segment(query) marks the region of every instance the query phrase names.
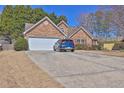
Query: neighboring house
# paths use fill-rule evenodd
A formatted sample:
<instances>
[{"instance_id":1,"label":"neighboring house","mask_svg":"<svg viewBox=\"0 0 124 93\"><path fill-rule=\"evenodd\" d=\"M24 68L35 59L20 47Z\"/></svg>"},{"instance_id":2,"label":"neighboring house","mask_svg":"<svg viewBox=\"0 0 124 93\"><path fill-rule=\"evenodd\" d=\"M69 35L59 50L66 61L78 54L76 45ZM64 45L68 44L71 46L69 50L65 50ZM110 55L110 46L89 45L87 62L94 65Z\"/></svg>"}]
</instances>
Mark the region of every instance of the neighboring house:
<instances>
[{"instance_id":1,"label":"neighboring house","mask_svg":"<svg viewBox=\"0 0 124 93\"><path fill-rule=\"evenodd\" d=\"M68 25L65 21L61 21L58 25L55 25L48 17L44 17L44 18L35 24L34 25L32 24L26 24L25 28L25 32L23 33L26 39L28 40L29 50L53 50L53 46L57 40L65 38L69 38L73 39L75 44L79 44L86 45L90 47L94 44L96 44L96 40L94 40L94 39L90 33L86 31L83 27L73 27L73 28L68 26Z\"/></svg>"}]
</instances>

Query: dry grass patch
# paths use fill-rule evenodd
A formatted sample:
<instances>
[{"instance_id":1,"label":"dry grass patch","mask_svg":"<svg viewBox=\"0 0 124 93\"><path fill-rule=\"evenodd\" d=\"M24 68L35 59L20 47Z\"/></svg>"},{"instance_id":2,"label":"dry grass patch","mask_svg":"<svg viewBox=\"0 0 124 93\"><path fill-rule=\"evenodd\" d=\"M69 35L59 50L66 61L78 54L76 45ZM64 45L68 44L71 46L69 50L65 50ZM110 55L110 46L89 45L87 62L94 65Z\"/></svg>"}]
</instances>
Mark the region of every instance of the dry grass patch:
<instances>
[{"instance_id":1,"label":"dry grass patch","mask_svg":"<svg viewBox=\"0 0 124 93\"><path fill-rule=\"evenodd\" d=\"M82 53L86 53L84 52L88 53L86 52L90 53L99 54L111 56L122 57L124 57L124 51L103 51L91 50L92 51L88 50L90 51L80 50L75 52Z\"/></svg>"},{"instance_id":2,"label":"dry grass patch","mask_svg":"<svg viewBox=\"0 0 124 93\"><path fill-rule=\"evenodd\" d=\"M57 82L41 69L38 67L33 63L31 61L24 52L24 51L19 52L13 51L4 51L0 52L0 87L63 87L62 85Z\"/></svg>"},{"instance_id":3,"label":"dry grass patch","mask_svg":"<svg viewBox=\"0 0 124 93\"><path fill-rule=\"evenodd\" d=\"M123 57L124 57L124 51L105 51L101 53L103 54L112 56Z\"/></svg>"}]
</instances>

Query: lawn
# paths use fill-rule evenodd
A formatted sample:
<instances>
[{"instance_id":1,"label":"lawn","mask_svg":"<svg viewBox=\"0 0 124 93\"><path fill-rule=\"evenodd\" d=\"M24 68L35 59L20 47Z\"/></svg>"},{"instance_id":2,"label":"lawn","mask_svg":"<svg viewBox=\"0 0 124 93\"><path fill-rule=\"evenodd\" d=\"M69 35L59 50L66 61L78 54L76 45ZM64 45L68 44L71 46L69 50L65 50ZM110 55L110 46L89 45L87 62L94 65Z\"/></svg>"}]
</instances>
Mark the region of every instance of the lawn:
<instances>
[{"instance_id":1,"label":"lawn","mask_svg":"<svg viewBox=\"0 0 124 93\"><path fill-rule=\"evenodd\" d=\"M8 88L15 87L30 87L28 88L33 87L63 87L62 85L57 82L45 72L41 69L38 67L33 63L31 61L27 56L24 51L19 52L13 51L0 51L0 87L10 87Z\"/></svg>"},{"instance_id":2,"label":"lawn","mask_svg":"<svg viewBox=\"0 0 124 93\"><path fill-rule=\"evenodd\" d=\"M124 51L102 51L101 54L103 54L107 55L120 57L124 57Z\"/></svg>"},{"instance_id":3,"label":"lawn","mask_svg":"<svg viewBox=\"0 0 124 93\"><path fill-rule=\"evenodd\" d=\"M80 52L78 53L83 52L88 52L92 53L105 55L112 56L120 57L124 57L124 51L123 50L119 51L120 50L112 51L105 51L93 50L86 51L84 50L79 50L76 52Z\"/></svg>"}]
</instances>

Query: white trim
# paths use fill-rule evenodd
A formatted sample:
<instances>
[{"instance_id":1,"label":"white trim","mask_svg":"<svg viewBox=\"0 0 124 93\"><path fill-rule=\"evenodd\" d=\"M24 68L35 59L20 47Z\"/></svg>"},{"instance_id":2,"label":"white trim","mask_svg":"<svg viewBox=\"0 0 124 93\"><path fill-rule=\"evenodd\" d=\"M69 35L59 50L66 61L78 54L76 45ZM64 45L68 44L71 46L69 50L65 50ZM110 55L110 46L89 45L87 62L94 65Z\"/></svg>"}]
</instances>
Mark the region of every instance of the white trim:
<instances>
[{"instance_id":1,"label":"white trim","mask_svg":"<svg viewBox=\"0 0 124 93\"><path fill-rule=\"evenodd\" d=\"M45 20L47 20L54 26L66 37L68 36L63 32L62 32L60 28L59 30L59 26L58 28L46 15L45 17L35 24L30 28L23 32L24 36L27 32L31 31L31 29L35 28L35 27Z\"/></svg>"},{"instance_id":2,"label":"white trim","mask_svg":"<svg viewBox=\"0 0 124 93\"><path fill-rule=\"evenodd\" d=\"M85 30L82 26L80 27L78 27L80 28L69 36L69 38L70 38L78 32L80 31L80 29L84 29L82 30L85 31L91 38L92 40L93 38L93 37L87 30L86 32L86 28Z\"/></svg>"},{"instance_id":3,"label":"white trim","mask_svg":"<svg viewBox=\"0 0 124 93\"><path fill-rule=\"evenodd\" d=\"M56 25L58 26L63 23L68 27L69 27L67 23L63 20L61 21Z\"/></svg>"},{"instance_id":4,"label":"white trim","mask_svg":"<svg viewBox=\"0 0 124 93\"><path fill-rule=\"evenodd\" d=\"M29 38L41 38L52 39L60 39L62 38L56 37L48 37L36 36L29 36Z\"/></svg>"}]
</instances>

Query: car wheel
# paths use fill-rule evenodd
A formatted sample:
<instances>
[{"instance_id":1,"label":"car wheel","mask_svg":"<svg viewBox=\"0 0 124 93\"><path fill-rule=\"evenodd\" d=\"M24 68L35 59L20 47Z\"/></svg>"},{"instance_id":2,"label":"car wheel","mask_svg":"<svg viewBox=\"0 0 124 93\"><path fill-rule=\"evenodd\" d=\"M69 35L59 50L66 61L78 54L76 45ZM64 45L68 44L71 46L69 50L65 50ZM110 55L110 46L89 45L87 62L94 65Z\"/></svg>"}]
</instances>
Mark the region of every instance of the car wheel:
<instances>
[{"instance_id":1,"label":"car wheel","mask_svg":"<svg viewBox=\"0 0 124 93\"><path fill-rule=\"evenodd\" d=\"M71 52L74 52L74 50L71 50Z\"/></svg>"},{"instance_id":2,"label":"car wheel","mask_svg":"<svg viewBox=\"0 0 124 93\"><path fill-rule=\"evenodd\" d=\"M55 51L56 51L55 47L54 50Z\"/></svg>"},{"instance_id":3,"label":"car wheel","mask_svg":"<svg viewBox=\"0 0 124 93\"><path fill-rule=\"evenodd\" d=\"M61 50L57 48L57 49L54 50L57 52L59 52Z\"/></svg>"}]
</instances>

